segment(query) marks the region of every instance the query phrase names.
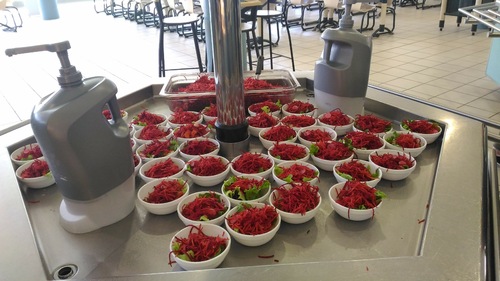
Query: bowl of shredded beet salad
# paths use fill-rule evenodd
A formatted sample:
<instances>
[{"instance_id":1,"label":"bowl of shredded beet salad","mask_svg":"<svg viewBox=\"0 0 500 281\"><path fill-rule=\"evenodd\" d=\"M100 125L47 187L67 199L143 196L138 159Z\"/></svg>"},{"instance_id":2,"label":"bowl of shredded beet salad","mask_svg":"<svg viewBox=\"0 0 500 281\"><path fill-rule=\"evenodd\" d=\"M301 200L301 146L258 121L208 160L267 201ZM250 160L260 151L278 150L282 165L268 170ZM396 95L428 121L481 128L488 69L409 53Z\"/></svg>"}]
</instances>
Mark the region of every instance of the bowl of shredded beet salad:
<instances>
[{"instance_id":1,"label":"bowl of shredded beet salad","mask_svg":"<svg viewBox=\"0 0 500 281\"><path fill-rule=\"evenodd\" d=\"M280 122L279 118L273 115L266 113L262 112L257 114L256 115L247 117L248 127L249 134L258 138L260 131L264 129L265 128L269 128L279 124L279 120Z\"/></svg>"},{"instance_id":2,"label":"bowl of shredded beet salad","mask_svg":"<svg viewBox=\"0 0 500 281\"><path fill-rule=\"evenodd\" d=\"M102 111L103 116L109 121L113 120L112 119L112 115L110 110L108 109L106 109ZM128 122L128 112L124 110L120 110L120 117L126 122Z\"/></svg>"},{"instance_id":3,"label":"bowl of shredded beet salad","mask_svg":"<svg viewBox=\"0 0 500 281\"><path fill-rule=\"evenodd\" d=\"M353 131L354 118L346 114L339 109L336 109L329 112L324 113L318 116L317 121L318 125L327 127L331 128L335 130L338 136L344 135L348 132Z\"/></svg>"},{"instance_id":4,"label":"bowl of shredded beet salad","mask_svg":"<svg viewBox=\"0 0 500 281\"><path fill-rule=\"evenodd\" d=\"M409 131L391 131L393 132L386 133L383 138L385 142L385 148L397 150L406 152L410 154L411 156L416 157L420 155L425 149L427 145L426 139L419 135L418 135Z\"/></svg>"},{"instance_id":5,"label":"bowl of shredded beet salad","mask_svg":"<svg viewBox=\"0 0 500 281\"><path fill-rule=\"evenodd\" d=\"M393 130L393 126L391 121L383 119L379 117L371 114L362 115L358 114L355 116L355 120L353 124L353 130L356 131L369 132L377 135L382 138L384 134Z\"/></svg>"},{"instance_id":6,"label":"bowl of shredded beet salad","mask_svg":"<svg viewBox=\"0 0 500 281\"><path fill-rule=\"evenodd\" d=\"M287 142L294 143L297 139L297 132L292 128L290 126L278 124L279 125L274 126L270 128L265 128L259 132L259 138L264 148L268 149L276 143L281 142Z\"/></svg>"},{"instance_id":7,"label":"bowl of shredded beet salad","mask_svg":"<svg viewBox=\"0 0 500 281\"><path fill-rule=\"evenodd\" d=\"M149 125L166 125L167 121L167 116L163 114L157 113L153 113L147 110L143 110L143 111L134 116L133 117L131 122L130 122L133 127L137 130L141 130L144 126Z\"/></svg>"},{"instance_id":8,"label":"bowl of shredded beet salad","mask_svg":"<svg viewBox=\"0 0 500 281\"><path fill-rule=\"evenodd\" d=\"M189 124L198 123L196 124L201 124L203 120L203 118L202 114L196 111L184 111L183 109L179 108L178 108L168 117L167 121L170 127L175 128L176 128L182 125Z\"/></svg>"},{"instance_id":9,"label":"bowl of shredded beet salad","mask_svg":"<svg viewBox=\"0 0 500 281\"><path fill-rule=\"evenodd\" d=\"M224 217L229 211L231 205L229 199L218 192L208 191L202 191L193 193L182 199L177 208L178 215L182 222L186 225L203 223L220 225L224 222Z\"/></svg>"},{"instance_id":10,"label":"bowl of shredded beet salad","mask_svg":"<svg viewBox=\"0 0 500 281\"><path fill-rule=\"evenodd\" d=\"M204 108L200 113L202 114L203 118L206 124L207 123L217 118L217 109L216 104L212 103L210 103L210 105Z\"/></svg>"},{"instance_id":11,"label":"bowl of shredded beet salad","mask_svg":"<svg viewBox=\"0 0 500 281\"><path fill-rule=\"evenodd\" d=\"M382 173L381 169L376 166L372 163L368 161L357 159L353 159L350 161L341 163L334 165L333 172L337 182L354 181L359 181L364 182L371 187L375 187L379 183L382 178Z\"/></svg>"},{"instance_id":12,"label":"bowl of shredded beet salad","mask_svg":"<svg viewBox=\"0 0 500 281\"><path fill-rule=\"evenodd\" d=\"M268 150L268 154L273 160L275 164L278 164L285 161L308 161L310 154L309 149L305 145L297 143L281 142L283 143L277 143L271 146Z\"/></svg>"},{"instance_id":13,"label":"bowl of shredded beet salad","mask_svg":"<svg viewBox=\"0 0 500 281\"><path fill-rule=\"evenodd\" d=\"M278 185L281 185L294 182L308 182L313 185L317 183L319 179L320 172L316 166L310 163L302 161L287 161L278 164L274 167L273 172L273 178Z\"/></svg>"},{"instance_id":14,"label":"bowl of shredded beet salad","mask_svg":"<svg viewBox=\"0 0 500 281\"><path fill-rule=\"evenodd\" d=\"M283 105L282 107L282 111L284 116L295 115L306 115L314 117L316 117L317 113L317 109L315 105L307 101L294 100L291 102Z\"/></svg>"},{"instance_id":15,"label":"bowl of shredded beet salad","mask_svg":"<svg viewBox=\"0 0 500 281\"><path fill-rule=\"evenodd\" d=\"M192 179L194 183L200 186L207 187L214 186L222 183L230 171L229 161L225 158L221 156L217 155L209 155L205 156L197 156L193 158L186 163L186 174Z\"/></svg>"},{"instance_id":16,"label":"bowl of shredded beet salad","mask_svg":"<svg viewBox=\"0 0 500 281\"><path fill-rule=\"evenodd\" d=\"M415 134L422 136L426 140L427 144L432 144L441 135L442 129L437 122L430 120L416 120L404 119L400 125L402 130L409 131Z\"/></svg>"},{"instance_id":17,"label":"bowl of shredded beet salad","mask_svg":"<svg viewBox=\"0 0 500 281\"><path fill-rule=\"evenodd\" d=\"M53 185L55 182L55 180L46 161L44 157L41 157L36 159L28 161L19 167L16 171L16 177L28 187L36 189L43 188Z\"/></svg>"},{"instance_id":18,"label":"bowl of shredded beet salad","mask_svg":"<svg viewBox=\"0 0 500 281\"><path fill-rule=\"evenodd\" d=\"M349 161L354 158L354 153L348 146L341 142L337 141L321 141L311 145L310 150L311 157L315 165L319 168L327 171L332 172L334 166L338 163Z\"/></svg>"},{"instance_id":19,"label":"bowl of shredded beet salad","mask_svg":"<svg viewBox=\"0 0 500 281\"><path fill-rule=\"evenodd\" d=\"M181 178L169 178L165 179L157 179L147 183L138 190L137 196L141 205L149 212L158 215L164 215L176 212L177 206L184 197L188 196L190 187L187 181Z\"/></svg>"},{"instance_id":20,"label":"bowl of shredded beet salad","mask_svg":"<svg viewBox=\"0 0 500 281\"><path fill-rule=\"evenodd\" d=\"M371 153L369 157L369 161L382 170L382 178L388 180L393 181L402 180L406 178L415 170L417 163L414 157L408 153L396 150L386 149L381 149L375 151Z\"/></svg>"},{"instance_id":21,"label":"bowl of shredded beet salad","mask_svg":"<svg viewBox=\"0 0 500 281\"><path fill-rule=\"evenodd\" d=\"M190 139L192 139L200 137L206 137L210 134L210 130L207 125L202 124L198 123L194 123L190 124L185 124L178 127L174 129L173 133L173 137L177 139L179 143L182 143Z\"/></svg>"},{"instance_id":22,"label":"bowl of shredded beet salad","mask_svg":"<svg viewBox=\"0 0 500 281\"><path fill-rule=\"evenodd\" d=\"M146 182L161 178L176 177L181 177L185 170L185 162L179 158L172 157L164 159L155 159L150 161L143 164L139 170L139 174L140 178Z\"/></svg>"},{"instance_id":23,"label":"bowl of shredded beet salad","mask_svg":"<svg viewBox=\"0 0 500 281\"><path fill-rule=\"evenodd\" d=\"M231 246L231 238L228 232L223 228L217 225L201 224L193 224L185 227L174 235L170 242L169 263L170 267L175 263L185 270L195 270L212 269L216 268L223 262L230 250Z\"/></svg>"},{"instance_id":24,"label":"bowl of shredded beet salad","mask_svg":"<svg viewBox=\"0 0 500 281\"><path fill-rule=\"evenodd\" d=\"M163 140L154 140L149 143L142 144L137 148L136 153L141 158L143 162L148 162L155 159L164 159L172 157L175 157L178 153L179 146L177 140L173 138Z\"/></svg>"},{"instance_id":25,"label":"bowl of shredded beet salad","mask_svg":"<svg viewBox=\"0 0 500 281\"><path fill-rule=\"evenodd\" d=\"M254 247L264 245L273 239L281 226L281 217L275 207L263 203L251 202L242 202L230 210L226 216L225 224L228 231L233 238L239 243L246 246Z\"/></svg>"},{"instance_id":26,"label":"bowl of shredded beet salad","mask_svg":"<svg viewBox=\"0 0 500 281\"><path fill-rule=\"evenodd\" d=\"M374 151L380 149L384 149L385 145L383 138L375 134L367 132L354 131L346 134L340 141L349 147L354 151L356 158L363 160L368 160L369 155Z\"/></svg>"},{"instance_id":27,"label":"bowl of shredded beet salad","mask_svg":"<svg viewBox=\"0 0 500 281\"><path fill-rule=\"evenodd\" d=\"M236 176L256 175L264 178L268 178L271 174L274 166L274 162L272 158L266 154L262 153L252 152L246 152L238 156L233 159L230 166L232 173Z\"/></svg>"},{"instance_id":28,"label":"bowl of shredded beet salad","mask_svg":"<svg viewBox=\"0 0 500 281\"><path fill-rule=\"evenodd\" d=\"M171 137L173 132L173 131L169 126L159 125L147 125L142 128L142 129L135 131L133 138L140 145L147 143L149 143L154 140L165 140Z\"/></svg>"},{"instance_id":29,"label":"bowl of shredded beet salad","mask_svg":"<svg viewBox=\"0 0 500 281\"><path fill-rule=\"evenodd\" d=\"M43 156L43 154L40 147L37 143L30 143L15 150L11 153L10 157L13 163L14 163L19 166L28 162L32 160L37 159Z\"/></svg>"},{"instance_id":30,"label":"bowl of shredded beet salad","mask_svg":"<svg viewBox=\"0 0 500 281\"><path fill-rule=\"evenodd\" d=\"M346 181L348 182L343 182L333 185L329 190L328 194L331 205L335 212L346 219L354 221L361 221L369 219L373 219L384 198L386 198L386 194L379 190L366 184L367 183L356 181Z\"/></svg>"},{"instance_id":31,"label":"bowl of shredded beet salad","mask_svg":"<svg viewBox=\"0 0 500 281\"><path fill-rule=\"evenodd\" d=\"M308 127L302 128L298 131L298 138L300 143L308 147L310 147L313 143L321 141L328 141L337 139L337 134L334 129L324 126L312 126Z\"/></svg>"},{"instance_id":32,"label":"bowl of shredded beet salad","mask_svg":"<svg viewBox=\"0 0 500 281\"><path fill-rule=\"evenodd\" d=\"M268 180L258 176L247 175L245 176L232 176L227 179L223 183L221 188L222 194L228 198L230 202L233 207L237 205L242 202L264 202L268 197L271 191L271 184Z\"/></svg>"},{"instance_id":33,"label":"bowl of shredded beet salad","mask_svg":"<svg viewBox=\"0 0 500 281\"><path fill-rule=\"evenodd\" d=\"M133 156L134 166L134 174L136 177L139 172L140 168L142 165L142 161L140 157L136 154L134 152Z\"/></svg>"},{"instance_id":34,"label":"bowl of shredded beet salad","mask_svg":"<svg viewBox=\"0 0 500 281\"><path fill-rule=\"evenodd\" d=\"M219 142L211 138L203 137L191 139L182 143L179 147L179 152L182 157L187 160L190 160L198 156L217 155L220 149L220 145Z\"/></svg>"},{"instance_id":35,"label":"bowl of shredded beet salad","mask_svg":"<svg viewBox=\"0 0 500 281\"><path fill-rule=\"evenodd\" d=\"M318 186L312 185L308 182L293 182L288 184L282 185L274 189L270 196L269 201L271 205L275 207L278 213L280 214L283 221L292 224L302 224L312 219L319 211L322 200L320 195Z\"/></svg>"},{"instance_id":36,"label":"bowl of shredded beet salad","mask_svg":"<svg viewBox=\"0 0 500 281\"><path fill-rule=\"evenodd\" d=\"M317 122L316 118L313 117L308 115L290 115L283 117L280 121L281 124L289 126L293 128L294 130L299 131L300 129L315 126Z\"/></svg>"},{"instance_id":37,"label":"bowl of shredded beet salad","mask_svg":"<svg viewBox=\"0 0 500 281\"><path fill-rule=\"evenodd\" d=\"M267 101L263 101L252 104L248 107L248 111L251 117L259 113L266 113L271 114L278 117L281 113L281 108L282 106L279 100L276 102L271 101L273 100L265 100Z\"/></svg>"}]
</instances>

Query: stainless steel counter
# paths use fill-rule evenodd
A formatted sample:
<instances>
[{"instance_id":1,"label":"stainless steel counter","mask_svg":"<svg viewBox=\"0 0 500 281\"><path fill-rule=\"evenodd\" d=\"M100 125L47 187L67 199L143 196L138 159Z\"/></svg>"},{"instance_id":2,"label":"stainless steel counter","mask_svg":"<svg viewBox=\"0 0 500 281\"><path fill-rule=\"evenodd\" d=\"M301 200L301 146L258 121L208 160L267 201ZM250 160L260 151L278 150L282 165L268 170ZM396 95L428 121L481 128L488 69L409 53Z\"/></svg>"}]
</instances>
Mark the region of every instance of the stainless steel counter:
<instances>
[{"instance_id":1,"label":"stainless steel counter","mask_svg":"<svg viewBox=\"0 0 500 281\"><path fill-rule=\"evenodd\" d=\"M417 170L406 180L394 183L382 181L379 187L390 196L373 220L362 222L349 222L336 215L329 205L326 195L327 189L336 181L326 171L322 171L320 189L324 200L320 212L313 221L298 226L284 224L274 239L268 244L255 248L247 248L234 242L230 254L219 269L188 272L168 267L168 243L171 237L182 225L176 215L156 216L146 213L140 206L124 220L113 225L88 234L76 235L65 232L58 224L58 204L61 198L54 186L41 190L26 190L17 183L9 157L9 151L32 140L30 127L22 127L0 137L0 170L0 178L2 183L0 223L3 227L0 237L2 244L0 259L0 280L31 280L52 279L59 266L75 264L78 268L75 279L160 280L191 279L294 280L486 280L485 262L486 228L483 219L483 198L486 185L485 138L485 127L479 122L377 89L370 88L365 105L366 110L395 121L405 118L429 118L438 121L445 129L442 137L417 158ZM162 84L152 84L120 99L121 106L132 111L146 107L157 108L164 106L158 97ZM274 259L259 259L258 255L275 254ZM251 150L261 149L254 143Z\"/></svg>"}]
</instances>

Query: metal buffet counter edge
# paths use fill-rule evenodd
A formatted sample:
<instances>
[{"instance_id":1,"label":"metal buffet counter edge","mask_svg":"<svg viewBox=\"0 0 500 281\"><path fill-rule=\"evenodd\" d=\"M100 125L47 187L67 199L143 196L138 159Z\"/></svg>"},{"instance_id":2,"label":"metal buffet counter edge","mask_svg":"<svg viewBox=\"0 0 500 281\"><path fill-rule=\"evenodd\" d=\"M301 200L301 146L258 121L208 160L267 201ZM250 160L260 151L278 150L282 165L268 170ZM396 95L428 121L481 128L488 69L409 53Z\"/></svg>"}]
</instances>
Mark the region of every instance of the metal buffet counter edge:
<instances>
[{"instance_id":1,"label":"metal buffet counter edge","mask_svg":"<svg viewBox=\"0 0 500 281\"><path fill-rule=\"evenodd\" d=\"M230 254L219 269L185 272L168 266L168 245L171 235L183 227L175 213L166 218L148 214L139 207L125 219L115 224L88 234L75 235L65 232L58 224L57 218L59 210L57 200L49 208L32 201L17 181L9 156L14 146L33 140L31 128L27 125L0 136L0 177L2 184L0 222L1 230L0 280L34 280L57 279L58 266L79 266L74 279L125 280L203 280L338 280L487 280L492 278L488 272L491 255L487 245L491 239L490 228L488 181L486 155L487 129L481 122L409 99L386 90L369 87L365 104L366 112L373 112L396 122L405 118L424 118L436 120L443 126L444 132L436 143L431 145L426 155L417 157L417 170L409 179L399 182L381 181L382 189L389 197L373 220L362 222L348 221L335 214L328 201L327 190L336 181L325 171L321 171L321 193L324 205L315 219L303 225L288 225L284 222L277 236L268 244L255 248L244 247L233 241ZM120 98L121 108L140 108L145 100L161 99L159 93L166 79L156 84L152 84ZM303 87L310 89L312 72L295 73ZM56 188L37 193L42 198L58 198ZM259 254L275 254L274 259L258 259ZM43 208L43 215L37 215L37 208ZM299 90L297 96L305 94ZM50 238L59 240L46 242Z\"/></svg>"}]
</instances>

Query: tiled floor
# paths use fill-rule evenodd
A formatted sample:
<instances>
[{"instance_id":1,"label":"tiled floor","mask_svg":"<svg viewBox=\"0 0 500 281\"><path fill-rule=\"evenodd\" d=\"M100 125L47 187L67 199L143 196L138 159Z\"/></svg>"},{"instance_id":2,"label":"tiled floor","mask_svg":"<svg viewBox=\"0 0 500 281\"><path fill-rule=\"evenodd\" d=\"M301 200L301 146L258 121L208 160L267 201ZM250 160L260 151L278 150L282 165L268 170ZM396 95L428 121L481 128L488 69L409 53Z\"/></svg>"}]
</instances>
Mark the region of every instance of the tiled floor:
<instances>
[{"instance_id":1,"label":"tiled floor","mask_svg":"<svg viewBox=\"0 0 500 281\"><path fill-rule=\"evenodd\" d=\"M418 9L411 7L397 7L396 29L393 35L383 35L373 39L373 53L371 67L370 83L495 122L500 124L500 86L485 75L491 40L486 37L486 31L479 29L475 36L471 35L470 26L466 24L456 27L456 17L447 16L444 29L440 31L438 27L440 8ZM59 3L60 19L47 21L38 16L25 17L25 25L16 33L0 31L0 49L69 40L73 46L69 52L71 61L85 76L105 75L118 85L120 95L129 92L137 85L146 83L157 77L158 29L96 12L91 1ZM42 97L57 89L56 77L59 66L55 54L38 53L12 57L0 56L0 130L28 118L34 104ZM291 29L297 70L312 70L323 49L323 42L318 31L302 31L298 26ZM166 60L168 67L196 66L192 40L180 37L175 33L166 33ZM290 60L285 58L275 59L275 68L291 68ZM289 48L283 38L275 51L287 53ZM309 17L316 17L318 11L308 11ZM355 21L359 26L359 18L355 17Z\"/></svg>"}]
</instances>

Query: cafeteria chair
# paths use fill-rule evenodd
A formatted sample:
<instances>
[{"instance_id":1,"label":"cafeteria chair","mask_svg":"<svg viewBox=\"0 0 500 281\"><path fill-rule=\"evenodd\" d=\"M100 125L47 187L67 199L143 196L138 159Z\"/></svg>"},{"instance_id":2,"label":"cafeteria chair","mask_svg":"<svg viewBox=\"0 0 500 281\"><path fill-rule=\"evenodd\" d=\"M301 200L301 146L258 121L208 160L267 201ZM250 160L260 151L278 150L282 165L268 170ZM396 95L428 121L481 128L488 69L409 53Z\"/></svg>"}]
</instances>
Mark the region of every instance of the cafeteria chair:
<instances>
[{"instance_id":1,"label":"cafeteria chair","mask_svg":"<svg viewBox=\"0 0 500 281\"><path fill-rule=\"evenodd\" d=\"M359 3L352 4L351 11L351 15L355 16L358 15L362 15L361 24L359 29L357 30L361 33L364 31L369 30L373 30L373 29L375 25L375 21L377 9L378 8L374 5L366 3L358 2ZM365 24L365 20L366 18L366 22ZM370 25L371 22L371 27Z\"/></svg>"},{"instance_id":2,"label":"cafeteria chair","mask_svg":"<svg viewBox=\"0 0 500 281\"><path fill-rule=\"evenodd\" d=\"M257 59L260 55L256 33L257 21L257 11L262 7L258 6L254 6L252 7L241 8L241 31L245 34L246 38L247 57L248 57L249 70L253 70L252 51L252 47L255 51Z\"/></svg>"},{"instance_id":3,"label":"cafeteria chair","mask_svg":"<svg viewBox=\"0 0 500 281\"><path fill-rule=\"evenodd\" d=\"M17 32L17 29L23 25L23 21L18 9L15 6L7 5L7 0L0 0L0 15L3 15L4 21L0 21L0 26L4 27L3 31L8 31Z\"/></svg>"},{"instance_id":4,"label":"cafeteria chair","mask_svg":"<svg viewBox=\"0 0 500 281\"><path fill-rule=\"evenodd\" d=\"M342 3L338 0L323 0L320 4L320 12L319 16L320 16L319 23L316 27L315 30L322 32L327 28L338 28L339 24L343 10ZM338 18L336 21L334 18L336 13Z\"/></svg>"},{"instance_id":5,"label":"cafeteria chair","mask_svg":"<svg viewBox=\"0 0 500 281\"><path fill-rule=\"evenodd\" d=\"M304 19L306 10L311 10L313 5L318 5L318 3L313 0L290 0L286 0L284 9L285 9L286 16L285 16L287 23L290 27L295 26L300 26L304 32L305 30L316 28L315 27L318 23L318 21L308 22L304 22ZM296 9L300 7L300 17L291 19L287 16L290 14L290 9Z\"/></svg>"},{"instance_id":6,"label":"cafeteria chair","mask_svg":"<svg viewBox=\"0 0 500 281\"><path fill-rule=\"evenodd\" d=\"M159 77L165 77L166 71L180 70L193 69L198 69L200 73L205 71L202 63L200 50L198 40L196 36L193 36L195 51L197 59L198 67L179 68L173 69L167 69L165 65L164 38L165 27L190 25L192 30L196 35L197 29L197 24L199 20L198 16L194 15L181 15L173 17L164 17L162 4L160 0L153 0L159 17L159 26L160 30L159 35L159 54L158 58L159 66Z\"/></svg>"}]
</instances>

